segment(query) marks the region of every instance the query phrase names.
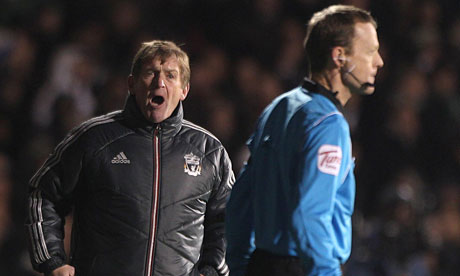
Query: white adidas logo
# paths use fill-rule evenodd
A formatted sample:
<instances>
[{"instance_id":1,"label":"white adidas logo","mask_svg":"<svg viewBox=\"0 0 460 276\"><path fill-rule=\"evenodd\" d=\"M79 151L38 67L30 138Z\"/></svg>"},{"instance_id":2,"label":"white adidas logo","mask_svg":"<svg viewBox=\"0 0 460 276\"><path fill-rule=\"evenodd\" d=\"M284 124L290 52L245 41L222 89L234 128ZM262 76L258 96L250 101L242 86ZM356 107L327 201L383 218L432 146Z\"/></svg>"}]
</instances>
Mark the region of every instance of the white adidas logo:
<instances>
[{"instance_id":1,"label":"white adidas logo","mask_svg":"<svg viewBox=\"0 0 460 276\"><path fill-rule=\"evenodd\" d=\"M124 153L125 152L121 152L111 160L112 165L113 164L130 164L130 160L128 159Z\"/></svg>"}]
</instances>

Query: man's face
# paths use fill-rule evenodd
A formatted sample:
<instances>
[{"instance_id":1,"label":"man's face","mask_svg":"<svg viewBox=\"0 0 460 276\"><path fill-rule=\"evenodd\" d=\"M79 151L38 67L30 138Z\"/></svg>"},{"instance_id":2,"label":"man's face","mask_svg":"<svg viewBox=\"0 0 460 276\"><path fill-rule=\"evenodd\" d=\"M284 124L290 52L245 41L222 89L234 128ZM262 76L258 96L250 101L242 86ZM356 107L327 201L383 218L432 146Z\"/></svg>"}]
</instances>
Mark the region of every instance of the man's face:
<instances>
[{"instance_id":1,"label":"man's face","mask_svg":"<svg viewBox=\"0 0 460 276\"><path fill-rule=\"evenodd\" d=\"M348 58L348 70L352 69L351 74L346 74L346 78L344 80L345 85L349 87L352 93L363 94L372 94L375 89L373 86L365 85L363 86L364 83L374 84L376 75L379 68L383 67L383 61L379 53L379 43L376 30L371 23L357 23L355 26L355 36L352 42L352 53Z\"/></svg>"},{"instance_id":2,"label":"man's face","mask_svg":"<svg viewBox=\"0 0 460 276\"><path fill-rule=\"evenodd\" d=\"M155 123L159 123L170 117L180 101L185 99L189 90L189 85L184 86L182 83L178 60L173 54L172 56L162 59L160 56L144 62L137 77L129 76L128 81L128 85L131 93L135 96L137 104L145 118L151 122Z\"/></svg>"}]
</instances>

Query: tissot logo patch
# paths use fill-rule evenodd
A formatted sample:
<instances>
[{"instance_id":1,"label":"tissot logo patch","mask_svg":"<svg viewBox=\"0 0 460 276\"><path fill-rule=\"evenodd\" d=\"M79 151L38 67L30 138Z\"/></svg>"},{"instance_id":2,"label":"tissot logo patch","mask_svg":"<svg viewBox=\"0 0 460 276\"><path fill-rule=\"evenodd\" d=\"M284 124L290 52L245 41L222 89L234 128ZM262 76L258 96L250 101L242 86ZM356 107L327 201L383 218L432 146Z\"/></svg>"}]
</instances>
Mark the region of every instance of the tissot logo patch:
<instances>
[{"instance_id":1,"label":"tissot logo patch","mask_svg":"<svg viewBox=\"0 0 460 276\"><path fill-rule=\"evenodd\" d=\"M201 175L201 169L202 171L201 162L201 158L200 158L192 153L188 154L187 153L184 157L185 161L184 168L184 172L188 174L188 175L195 176Z\"/></svg>"},{"instance_id":2,"label":"tissot logo patch","mask_svg":"<svg viewBox=\"0 0 460 276\"><path fill-rule=\"evenodd\" d=\"M322 145L318 151L318 161L317 165L319 170L324 173L334 175L338 175L342 159L342 151L339 146L329 145Z\"/></svg>"}]
</instances>

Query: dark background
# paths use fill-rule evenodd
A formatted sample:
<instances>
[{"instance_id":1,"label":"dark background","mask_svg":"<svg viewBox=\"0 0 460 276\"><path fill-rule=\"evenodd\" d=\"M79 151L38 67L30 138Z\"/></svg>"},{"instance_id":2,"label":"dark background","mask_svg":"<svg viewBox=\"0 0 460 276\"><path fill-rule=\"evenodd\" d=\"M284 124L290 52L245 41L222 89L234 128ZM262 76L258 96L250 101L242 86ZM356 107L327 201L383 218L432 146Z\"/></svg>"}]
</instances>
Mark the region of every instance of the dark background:
<instances>
[{"instance_id":1,"label":"dark background","mask_svg":"<svg viewBox=\"0 0 460 276\"><path fill-rule=\"evenodd\" d=\"M223 142L230 154L237 174L248 153L244 146L262 109L277 95L298 85L306 72L302 45L306 24L312 13L334 3L352 4L370 10L378 22L381 52L385 65L378 75L375 94L367 97L354 97L345 107L353 138L353 150L356 158L357 194L354 222L354 244L351 258L345 267L345 275L458 275L460 250L460 91L459 74L460 48L460 1L375 0L337 1L305 0L218 0L120 1L99 0L85 1L2 0L0 7L0 275L35 275L30 268L23 227L28 181L56 145L70 129L88 118L122 108L127 94L126 80L133 56L142 41L157 39L173 40L184 48L191 58L192 77L190 94L184 104L186 118L210 130Z\"/></svg>"}]
</instances>

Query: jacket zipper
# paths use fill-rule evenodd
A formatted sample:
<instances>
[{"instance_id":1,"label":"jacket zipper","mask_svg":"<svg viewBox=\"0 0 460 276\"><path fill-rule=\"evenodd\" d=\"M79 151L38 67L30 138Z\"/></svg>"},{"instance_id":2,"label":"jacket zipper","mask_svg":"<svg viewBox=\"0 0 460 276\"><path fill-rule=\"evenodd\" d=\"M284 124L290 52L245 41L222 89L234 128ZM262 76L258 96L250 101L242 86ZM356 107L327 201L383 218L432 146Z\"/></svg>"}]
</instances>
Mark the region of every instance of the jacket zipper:
<instances>
[{"instance_id":1,"label":"jacket zipper","mask_svg":"<svg viewBox=\"0 0 460 276\"><path fill-rule=\"evenodd\" d=\"M154 134L153 140L154 152L154 173L152 195L152 206L151 215L150 236L148 246L148 251L146 272L145 276L149 276L153 275L153 263L155 248L155 243L157 227L158 219L159 196L160 188L160 132L161 128L159 124L155 129Z\"/></svg>"}]
</instances>

